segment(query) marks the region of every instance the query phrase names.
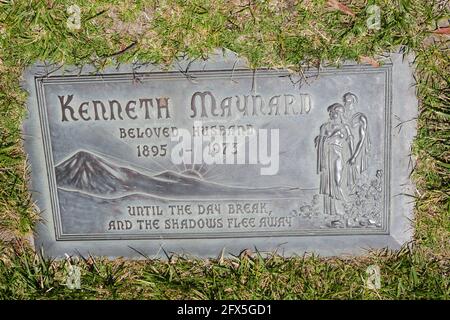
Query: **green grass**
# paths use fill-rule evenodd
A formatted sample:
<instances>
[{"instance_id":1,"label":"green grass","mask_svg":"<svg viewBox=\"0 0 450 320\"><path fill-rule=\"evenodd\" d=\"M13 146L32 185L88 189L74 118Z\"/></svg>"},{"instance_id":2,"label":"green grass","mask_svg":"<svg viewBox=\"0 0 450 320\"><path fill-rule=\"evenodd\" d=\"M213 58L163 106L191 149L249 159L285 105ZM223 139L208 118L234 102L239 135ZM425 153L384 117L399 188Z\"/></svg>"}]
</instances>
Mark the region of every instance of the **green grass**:
<instances>
[{"instance_id":1,"label":"green grass","mask_svg":"<svg viewBox=\"0 0 450 320\"><path fill-rule=\"evenodd\" d=\"M182 298L209 299L450 299L450 92L449 35L436 35L432 31L448 22L450 11L446 1L415 0L343 1L355 13L354 17L330 8L325 0L283 1L200 0L182 1L76 1L82 11L81 29L72 31L67 28L67 8L73 1L58 0L38 1L0 1L0 299L129 299L133 298L166 299ZM415 236L413 242L398 252L381 251L369 252L365 257L328 259L312 256L284 258L275 255L264 258L257 254L227 259L198 260L183 256L171 257L166 261L155 260L131 261L87 257L78 262L82 275L82 289L73 291L65 285L68 261L51 261L32 251L27 241L38 218L27 188L29 172L21 141L21 123L26 115L25 94L20 88L20 79L23 69L37 60L75 64L92 63L102 68L116 59L122 62L138 60L167 65L182 53L194 58L204 58L217 47L229 48L247 59L252 67L283 67L298 72L306 65L315 66L320 62L339 64L348 59L359 60L396 49L403 44L416 55L416 76L420 110L418 133L412 150L418 161L413 176L416 185ZM365 289L366 267L375 264L381 268L381 290L375 291ZM376 3L381 9L381 30L369 30L366 26L367 6Z\"/></svg>"},{"instance_id":2,"label":"green grass","mask_svg":"<svg viewBox=\"0 0 450 320\"><path fill-rule=\"evenodd\" d=\"M448 299L450 293L448 265L443 261L417 250L405 248L397 253L382 251L364 258L354 259L325 259L312 256L306 257L284 258L274 255L264 258L259 255L245 256L222 260L218 259L202 260L179 256L171 257L167 260L126 261L120 259L113 262L98 258L87 258L76 263L81 269L81 290L69 290L65 284L68 262L55 262L27 251L18 250L8 253L8 261L0 260L0 298L5 299L30 298L63 299L380 299ZM381 290L375 291L364 288L367 267L375 264L381 267Z\"/></svg>"}]
</instances>

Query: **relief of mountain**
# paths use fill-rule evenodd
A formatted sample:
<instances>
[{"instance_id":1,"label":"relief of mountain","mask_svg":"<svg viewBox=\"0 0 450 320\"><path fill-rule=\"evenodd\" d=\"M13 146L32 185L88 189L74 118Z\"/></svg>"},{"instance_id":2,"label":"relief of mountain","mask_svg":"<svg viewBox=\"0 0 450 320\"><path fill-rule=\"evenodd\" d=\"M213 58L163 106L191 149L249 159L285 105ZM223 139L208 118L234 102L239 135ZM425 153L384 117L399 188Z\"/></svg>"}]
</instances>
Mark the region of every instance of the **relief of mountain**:
<instances>
[{"instance_id":1,"label":"relief of mountain","mask_svg":"<svg viewBox=\"0 0 450 320\"><path fill-rule=\"evenodd\" d=\"M131 169L118 166L92 153L84 151L79 151L72 156L55 167L56 180L58 187L68 190L78 191L102 197L120 197L126 195L140 193L160 197L174 199L253 199L276 198L297 198L300 192L298 188L281 187L263 188L248 188L228 186L206 181L199 177L192 174L185 174L172 171L165 171L153 176L143 174Z\"/></svg>"}]
</instances>

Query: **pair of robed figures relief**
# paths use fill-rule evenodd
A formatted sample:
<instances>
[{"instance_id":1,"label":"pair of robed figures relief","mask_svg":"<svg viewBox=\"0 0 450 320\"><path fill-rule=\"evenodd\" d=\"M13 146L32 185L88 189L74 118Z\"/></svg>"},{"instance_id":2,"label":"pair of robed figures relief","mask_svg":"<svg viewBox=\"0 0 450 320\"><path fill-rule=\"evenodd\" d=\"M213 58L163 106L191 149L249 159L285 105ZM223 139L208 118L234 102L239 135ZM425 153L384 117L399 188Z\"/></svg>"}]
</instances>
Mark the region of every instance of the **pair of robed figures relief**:
<instances>
[{"instance_id":1,"label":"pair of robed figures relief","mask_svg":"<svg viewBox=\"0 0 450 320\"><path fill-rule=\"evenodd\" d=\"M336 204L339 201L346 201L346 194L350 193L354 188L362 173L367 170L371 145L368 128L368 123L366 115L355 110L358 103L358 97L350 92L343 94L343 104L339 103L334 103L327 108L329 116L329 120L321 125L319 135L315 137L315 142L317 157L317 173L320 177L319 193L323 196L324 204L324 213L328 215L334 215L339 214Z\"/></svg>"}]
</instances>

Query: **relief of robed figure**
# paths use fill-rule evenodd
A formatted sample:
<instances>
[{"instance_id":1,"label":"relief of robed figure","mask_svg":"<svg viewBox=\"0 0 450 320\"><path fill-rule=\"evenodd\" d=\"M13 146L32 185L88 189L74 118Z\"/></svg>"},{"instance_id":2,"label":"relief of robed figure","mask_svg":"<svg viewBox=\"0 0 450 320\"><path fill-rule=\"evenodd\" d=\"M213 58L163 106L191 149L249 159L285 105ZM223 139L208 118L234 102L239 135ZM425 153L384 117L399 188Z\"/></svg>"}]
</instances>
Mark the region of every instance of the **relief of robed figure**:
<instances>
[{"instance_id":1,"label":"relief of robed figure","mask_svg":"<svg viewBox=\"0 0 450 320\"><path fill-rule=\"evenodd\" d=\"M349 125L345 123L343 118L345 110L343 104L336 103L329 106L327 110L329 113L329 121L323 124L320 128L320 133L315 139L315 143L317 151L317 172L320 176L320 182L319 193L324 196L324 208L325 214L332 215L337 214L336 205L336 200L345 200L345 197L343 188L344 174L348 160L353 153L353 136Z\"/></svg>"},{"instance_id":2,"label":"relief of robed figure","mask_svg":"<svg viewBox=\"0 0 450 320\"><path fill-rule=\"evenodd\" d=\"M347 184L350 189L353 189L358 179L364 171L366 171L368 167L369 157L369 153L371 149L371 144L368 127L368 121L366 115L360 112L353 112L358 102L357 96L350 92L348 92L343 95L343 99L345 110L344 117L344 121L350 125L354 133L353 134L355 141L354 149L351 154L351 156L348 160L349 166L347 172Z\"/></svg>"}]
</instances>

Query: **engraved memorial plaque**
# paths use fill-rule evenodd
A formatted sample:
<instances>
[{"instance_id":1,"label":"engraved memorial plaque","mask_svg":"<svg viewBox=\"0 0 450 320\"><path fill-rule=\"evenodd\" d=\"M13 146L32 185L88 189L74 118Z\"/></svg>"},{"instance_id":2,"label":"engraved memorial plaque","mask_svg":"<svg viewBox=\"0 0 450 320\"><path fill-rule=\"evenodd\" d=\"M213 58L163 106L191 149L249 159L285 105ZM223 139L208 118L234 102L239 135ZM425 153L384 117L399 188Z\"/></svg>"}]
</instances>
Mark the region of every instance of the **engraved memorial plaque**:
<instances>
[{"instance_id":1,"label":"engraved memorial plaque","mask_svg":"<svg viewBox=\"0 0 450 320\"><path fill-rule=\"evenodd\" d=\"M35 65L26 72L26 87L29 93L28 109L29 115L24 125L25 146L31 163L32 183L30 188L43 219L37 228L35 243L51 256L80 253L110 256L157 256L163 251L215 257L223 250L235 254L247 248L289 255L313 252L325 255L359 254L370 248L397 248L412 237L409 173L412 168L410 145L415 132L416 101L409 62L392 53L380 67L348 63L338 68L328 67L306 71L304 77L281 70L251 70L232 53L214 55L207 61L178 61L168 72L149 65L124 65L98 72L88 65L83 68Z\"/></svg>"}]
</instances>

